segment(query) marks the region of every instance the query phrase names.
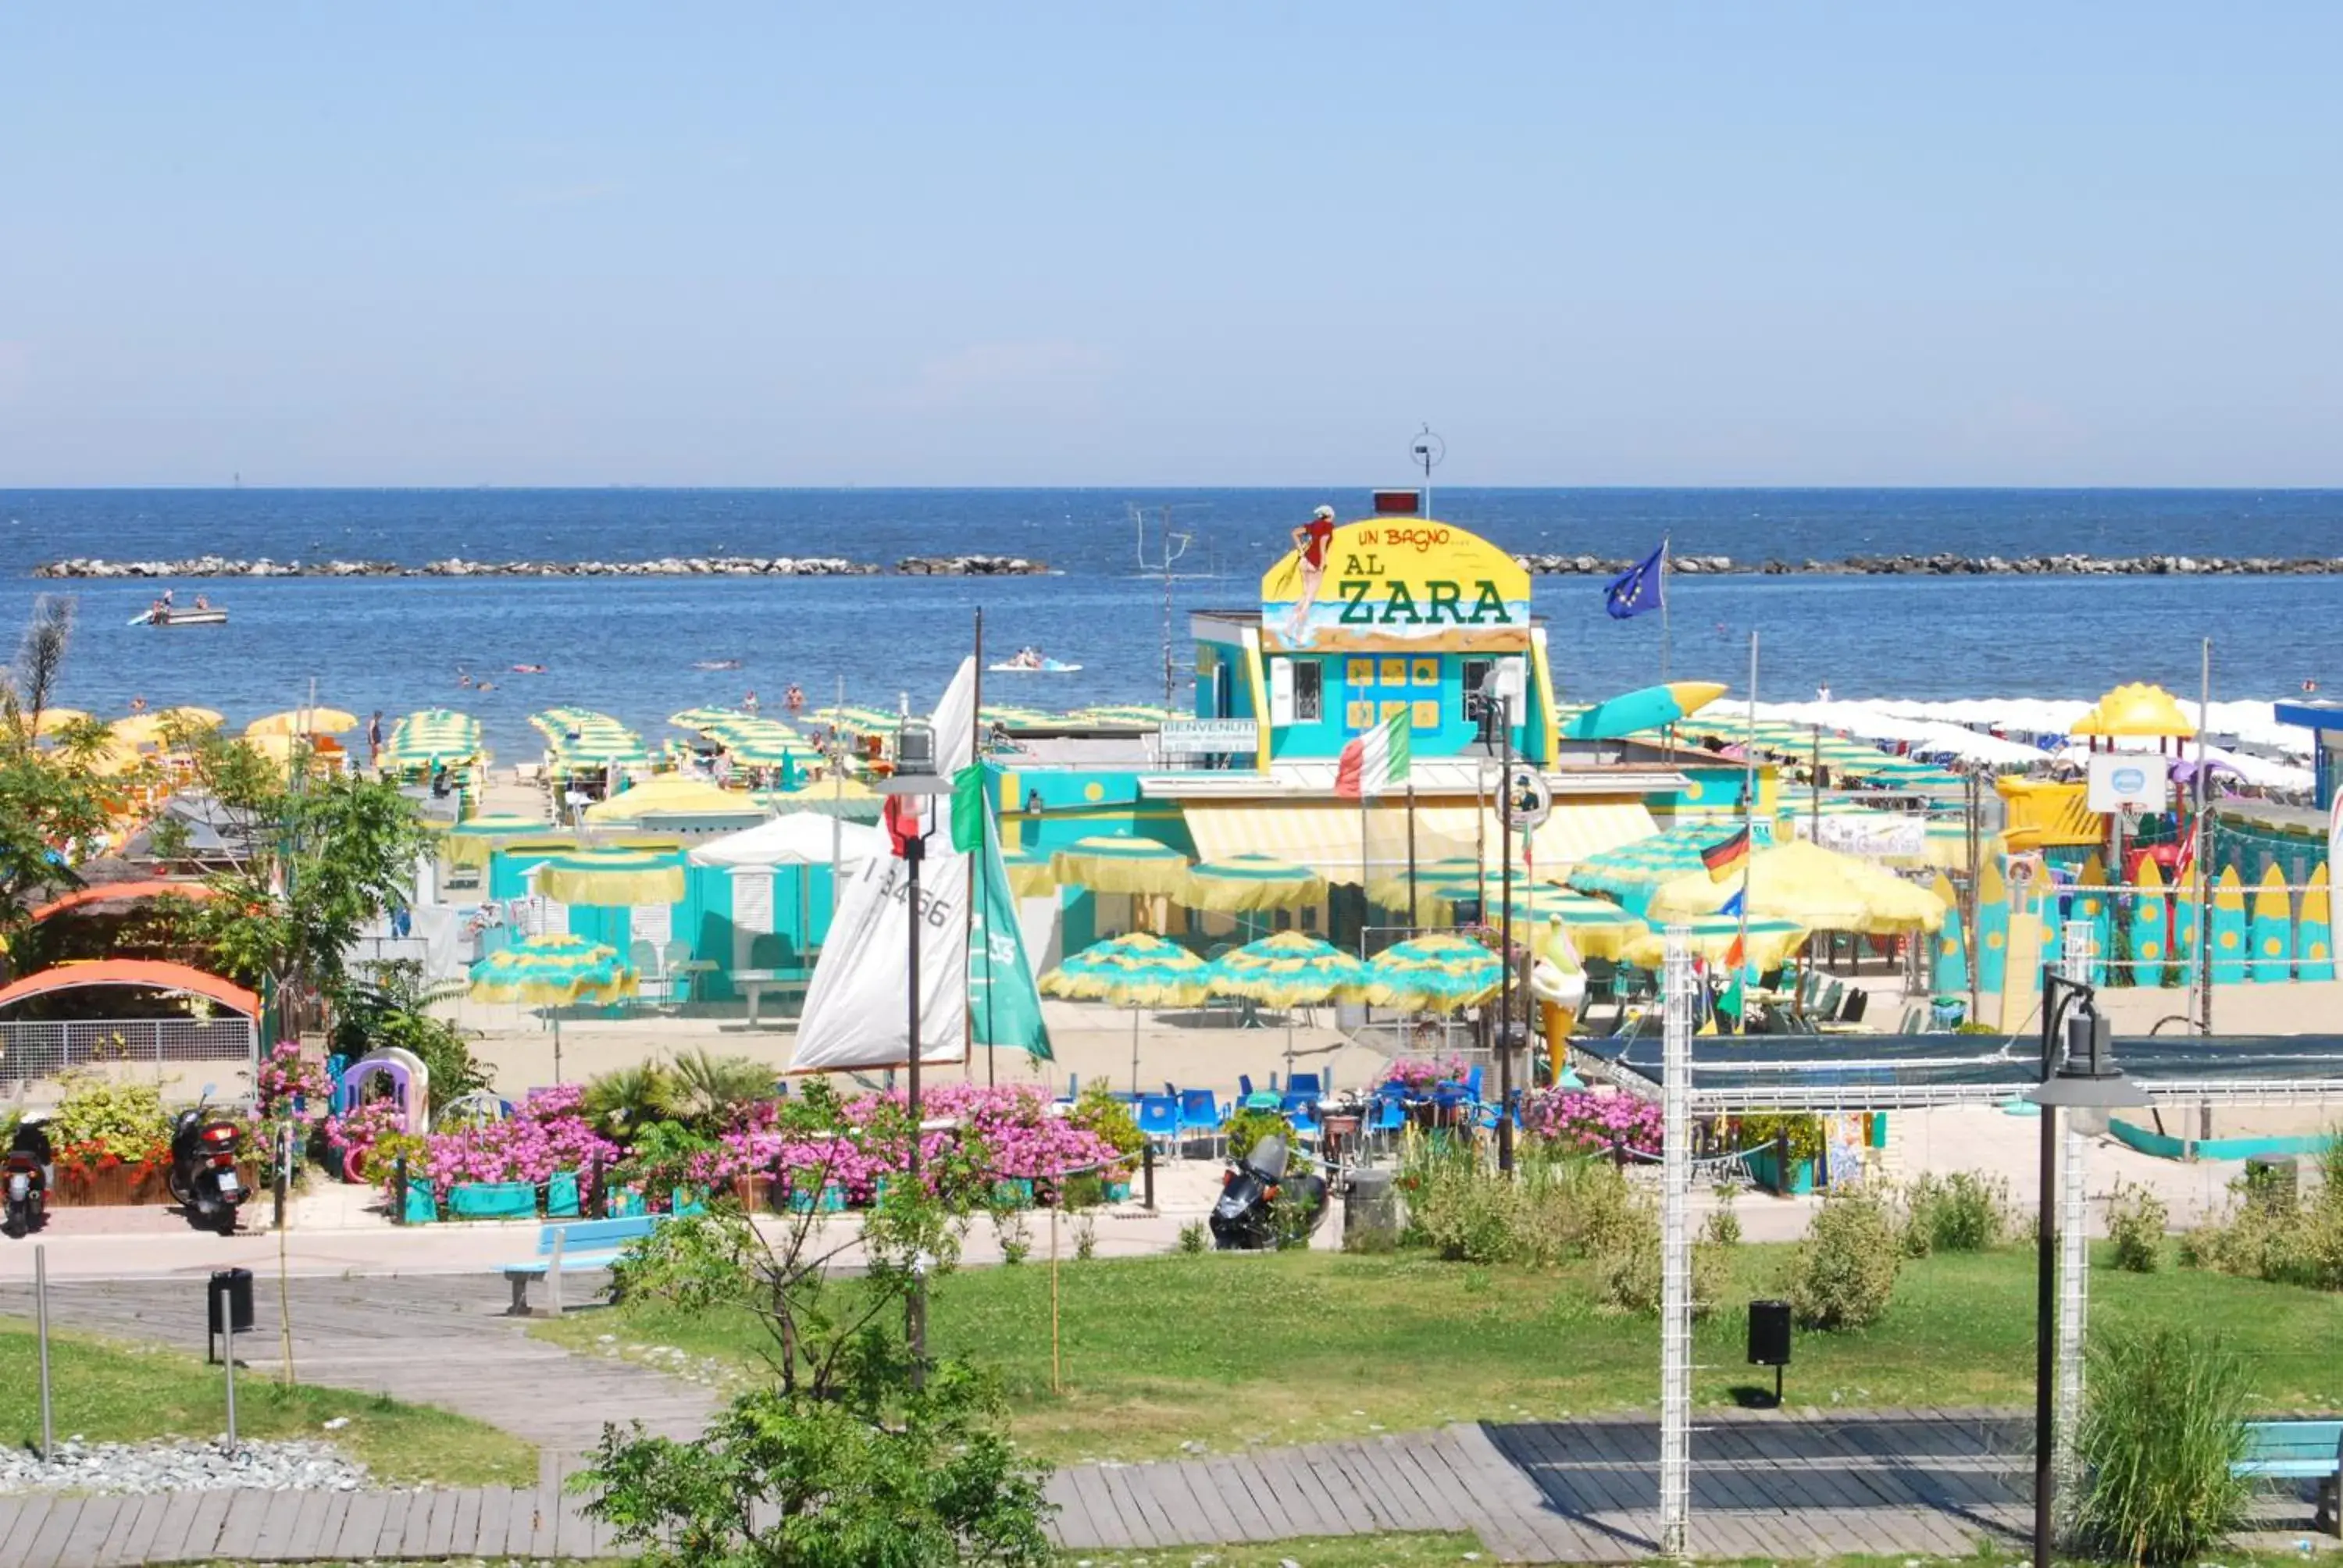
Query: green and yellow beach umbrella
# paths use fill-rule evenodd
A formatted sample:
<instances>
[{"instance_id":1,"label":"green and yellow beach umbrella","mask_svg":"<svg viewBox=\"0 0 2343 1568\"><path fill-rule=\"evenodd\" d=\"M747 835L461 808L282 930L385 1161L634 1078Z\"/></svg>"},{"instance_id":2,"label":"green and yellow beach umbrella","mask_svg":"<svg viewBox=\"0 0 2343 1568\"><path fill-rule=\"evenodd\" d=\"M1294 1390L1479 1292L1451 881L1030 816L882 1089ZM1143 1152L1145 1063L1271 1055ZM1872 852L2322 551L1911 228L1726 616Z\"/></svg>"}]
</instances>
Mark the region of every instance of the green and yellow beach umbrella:
<instances>
[{"instance_id":1,"label":"green and yellow beach umbrella","mask_svg":"<svg viewBox=\"0 0 2343 1568\"><path fill-rule=\"evenodd\" d=\"M475 1001L518 1002L535 1006L603 1005L621 1000L637 991L637 975L612 948L568 932L535 934L472 965L468 995Z\"/></svg>"},{"instance_id":2,"label":"green and yellow beach umbrella","mask_svg":"<svg viewBox=\"0 0 2343 1568\"><path fill-rule=\"evenodd\" d=\"M1353 1000L1370 980L1365 962L1323 941L1297 931L1284 931L1256 940L1222 956L1215 964L1214 991L1286 1009Z\"/></svg>"},{"instance_id":3,"label":"green and yellow beach umbrella","mask_svg":"<svg viewBox=\"0 0 2343 1568\"><path fill-rule=\"evenodd\" d=\"M469 762L482 752L481 728L477 719L458 711L437 708L408 714L396 722L378 759L380 768L397 771L427 769L442 763L453 766Z\"/></svg>"},{"instance_id":4,"label":"green and yellow beach umbrella","mask_svg":"<svg viewBox=\"0 0 2343 1568\"><path fill-rule=\"evenodd\" d=\"M1738 822L1715 822L1681 828L1639 839L1594 854L1572 868L1564 880L1570 888L1584 892L1611 895L1634 910L1659 884L1693 871L1705 869L1702 851L1728 839L1740 828Z\"/></svg>"},{"instance_id":5,"label":"green and yellow beach umbrella","mask_svg":"<svg viewBox=\"0 0 2343 1568\"><path fill-rule=\"evenodd\" d=\"M1482 864L1475 855L1453 855L1424 859L1416 865L1413 890L1417 903L1415 917L1420 923L1446 920L1457 884L1470 884L1482 875ZM1407 910L1411 888L1404 866L1376 876L1368 885L1369 899L1379 908L1394 910Z\"/></svg>"},{"instance_id":6,"label":"green and yellow beach umbrella","mask_svg":"<svg viewBox=\"0 0 2343 1568\"><path fill-rule=\"evenodd\" d=\"M883 811L885 797L856 779L834 778L803 783L792 789L758 792L754 798L758 803L779 812L809 811L860 821L875 821Z\"/></svg>"},{"instance_id":7,"label":"green and yellow beach umbrella","mask_svg":"<svg viewBox=\"0 0 2343 1568\"><path fill-rule=\"evenodd\" d=\"M1137 1093L1141 1055L1141 1011L1144 1008L1195 1007L1209 997L1213 972L1210 965L1177 944L1150 933L1131 932L1098 942L1070 958L1041 978L1037 988L1045 994L1072 999L1099 1000L1132 1009L1132 1091Z\"/></svg>"},{"instance_id":8,"label":"green and yellow beach umbrella","mask_svg":"<svg viewBox=\"0 0 2343 1568\"><path fill-rule=\"evenodd\" d=\"M550 826L542 818L490 815L469 819L447 828L439 836L441 857L452 867L486 867L499 846L518 839L548 833Z\"/></svg>"},{"instance_id":9,"label":"green and yellow beach umbrella","mask_svg":"<svg viewBox=\"0 0 2343 1568\"><path fill-rule=\"evenodd\" d=\"M1945 905L1927 890L1860 859L1803 840L1759 849L1749 860L1745 874L1717 881L1704 872L1688 873L1661 885L1651 896L1646 913L1656 926L1674 919L1717 913L1745 888L1749 913L1790 920L1807 930L1899 935L1935 930L1944 922Z\"/></svg>"},{"instance_id":10,"label":"green and yellow beach umbrella","mask_svg":"<svg viewBox=\"0 0 2343 1568\"><path fill-rule=\"evenodd\" d=\"M1460 936L1443 933L1412 939L1393 945L1368 963L1369 980L1362 995L1370 1004L1423 1011L1443 1011L1476 1005L1498 993L1504 970L1498 956L1478 942Z\"/></svg>"},{"instance_id":11,"label":"green and yellow beach umbrella","mask_svg":"<svg viewBox=\"0 0 2343 1568\"><path fill-rule=\"evenodd\" d=\"M1184 902L1197 910L1240 913L1314 906L1325 898L1325 881L1315 870L1263 855L1243 854L1221 861L1198 863L1189 870Z\"/></svg>"},{"instance_id":12,"label":"green and yellow beach umbrella","mask_svg":"<svg viewBox=\"0 0 2343 1568\"><path fill-rule=\"evenodd\" d=\"M1094 892L1181 898L1187 892L1189 858L1158 841L1124 837L1092 837L1081 839L1052 855L1052 873L1060 885L1075 884Z\"/></svg>"},{"instance_id":13,"label":"green and yellow beach umbrella","mask_svg":"<svg viewBox=\"0 0 2343 1568\"><path fill-rule=\"evenodd\" d=\"M476 963L470 970L469 1000L487 1002L516 1002L533 1006L550 1015L554 1036L554 1069L557 1084L562 1081L559 1007L611 1005L637 994L638 972L622 962L615 950L565 931L533 935Z\"/></svg>"},{"instance_id":14,"label":"green and yellow beach umbrella","mask_svg":"<svg viewBox=\"0 0 2343 1568\"><path fill-rule=\"evenodd\" d=\"M673 854L625 849L595 849L558 855L541 862L537 869L536 890L543 896L567 903L605 907L675 904L685 897L686 869Z\"/></svg>"},{"instance_id":15,"label":"green and yellow beach umbrella","mask_svg":"<svg viewBox=\"0 0 2343 1568\"><path fill-rule=\"evenodd\" d=\"M1512 906L1517 930L1524 924L1533 925L1559 917L1568 930L1572 943L1583 956L1615 960L1627 946L1650 930L1645 920L1617 904L1544 884L1517 895ZM1494 921L1496 915L1487 915L1483 921Z\"/></svg>"}]
</instances>

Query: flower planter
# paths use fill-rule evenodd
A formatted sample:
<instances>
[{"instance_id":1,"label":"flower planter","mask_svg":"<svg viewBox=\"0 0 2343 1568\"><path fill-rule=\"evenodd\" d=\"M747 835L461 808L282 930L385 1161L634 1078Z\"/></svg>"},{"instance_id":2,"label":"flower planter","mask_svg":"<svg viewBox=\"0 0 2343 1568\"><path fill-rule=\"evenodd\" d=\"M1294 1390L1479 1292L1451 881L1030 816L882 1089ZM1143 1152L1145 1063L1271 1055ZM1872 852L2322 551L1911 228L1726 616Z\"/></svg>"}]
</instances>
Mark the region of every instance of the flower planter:
<instances>
[{"instance_id":1,"label":"flower planter","mask_svg":"<svg viewBox=\"0 0 2343 1568\"><path fill-rule=\"evenodd\" d=\"M532 1182L508 1182L488 1183L456 1183L449 1191L447 1207L451 1219L500 1219L534 1218L538 1211L538 1189Z\"/></svg>"},{"instance_id":2,"label":"flower planter","mask_svg":"<svg viewBox=\"0 0 2343 1568\"><path fill-rule=\"evenodd\" d=\"M996 1204L1012 1210L1031 1209L1034 1202L1034 1182L1028 1179L1001 1179L995 1181L993 1189L993 1200Z\"/></svg>"},{"instance_id":3,"label":"flower planter","mask_svg":"<svg viewBox=\"0 0 2343 1568\"><path fill-rule=\"evenodd\" d=\"M402 1224L435 1223L438 1218L437 1201L432 1189L427 1181L411 1179L406 1188L405 1211L399 1220Z\"/></svg>"},{"instance_id":4,"label":"flower planter","mask_svg":"<svg viewBox=\"0 0 2343 1568\"><path fill-rule=\"evenodd\" d=\"M572 1218L579 1216L581 1212L579 1176L575 1171L554 1173L546 1184L545 1196L545 1213L548 1218Z\"/></svg>"},{"instance_id":5,"label":"flower planter","mask_svg":"<svg viewBox=\"0 0 2343 1568\"><path fill-rule=\"evenodd\" d=\"M844 1191L834 1183L824 1185L818 1193L799 1190L792 1190L787 1193L787 1209L793 1213L820 1212L825 1213L843 1211L847 1205Z\"/></svg>"},{"instance_id":6,"label":"flower planter","mask_svg":"<svg viewBox=\"0 0 2343 1568\"><path fill-rule=\"evenodd\" d=\"M609 1189L605 1196L608 1218L638 1217L646 1214L649 1211L647 1201L639 1189L632 1186L621 1186Z\"/></svg>"},{"instance_id":7,"label":"flower planter","mask_svg":"<svg viewBox=\"0 0 2343 1568\"><path fill-rule=\"evenodd\" d=\"M158 1167L140 1171L133 1166L121 1165L88 1171L60 1167L49 1202L59 1208L148 1206L170 1203L165 1171Z\"/></svg>"},{"instance_id":8,"label":"flower planter","mask_svg":"<svg viewBox=\"0 0 2343 1568\"><path fill-rule=\"evenodd\" d=\"M735 1178L732 1186L733 1195L745 1212L752 1214L772 1209L773 1205L772 1179L768 1175L753 1174Z\"/></svg>"},{"instance_id":9,"label":"flower planter","mask_svg":"<svg viewBox=\"0 0 2343 1568\"><path fill-rule=\"evenodd\" d=\"M1780 1195L1805 1195L1813 1192L1815 1183L1815 1161L1811 1159L1794 1160L1791 1163L1791 1176L1786 1186L1782 1181L1776 1152L1769 1148L1751 1152L1746 1158L1755 1182Z\"/></svg>"},{"instance_id":10,"label":"flower planter","mask_svg":"<svg viewBox=\"0 0 2343 1568\"><path fill-rule=\"evenodd\" d=\"M1130 1201L1131 1194L1131 1183L1128 1177L1107 1181L1104 1184L1105 1200L1110 1202L1125 1202Z\"/></svg>"}]
</instances>

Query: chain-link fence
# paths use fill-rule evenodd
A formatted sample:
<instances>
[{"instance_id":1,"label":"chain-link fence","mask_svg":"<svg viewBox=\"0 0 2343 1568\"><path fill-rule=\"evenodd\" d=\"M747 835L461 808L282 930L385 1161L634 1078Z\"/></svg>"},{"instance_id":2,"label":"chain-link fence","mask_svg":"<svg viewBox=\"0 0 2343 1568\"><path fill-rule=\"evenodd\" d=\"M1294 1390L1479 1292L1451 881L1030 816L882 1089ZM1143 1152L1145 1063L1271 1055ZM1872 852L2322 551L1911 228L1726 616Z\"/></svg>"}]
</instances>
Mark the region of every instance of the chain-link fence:
<instances>
[{"instance_id":1,"label":"chain-link fence","mask_svg":"<svg viewBox=\"0 0 2343 1568\"><path fill-rule=\"evenodd\" d=\"M36 1086L71 1070L84 1068L152 1074L160 1082L173 1064L206 1061L233 1061L249 1072L256 1069L257 1034L251 1021L239 1018L205 1020L179 1019L0 1022L0 1095L21 1103Z\"/></svg>"}]
</instances>

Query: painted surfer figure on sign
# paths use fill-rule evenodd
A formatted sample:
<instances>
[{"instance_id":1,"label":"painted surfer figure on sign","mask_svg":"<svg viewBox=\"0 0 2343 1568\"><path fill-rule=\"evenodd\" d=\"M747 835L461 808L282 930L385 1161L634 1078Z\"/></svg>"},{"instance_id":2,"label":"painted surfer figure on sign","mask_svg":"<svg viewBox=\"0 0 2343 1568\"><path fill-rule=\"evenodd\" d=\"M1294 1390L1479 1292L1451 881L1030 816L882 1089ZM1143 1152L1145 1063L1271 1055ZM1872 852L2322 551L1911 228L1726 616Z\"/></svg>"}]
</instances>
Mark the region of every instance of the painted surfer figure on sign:
<instances>
[{"instance_id":1,"label":"painted surfer figure on sign","mask_svg":"<svg viewBox=\"0 0 2343 1568\"><path fill-rule=\"evenodd\" d=\"M1331 506L1322 505L1316 508L1309 522L1292 529L1292 535L1301 575L1301 591L1288 625L1288 640L1298 646L1308 643L1308 619L1322 588L1329 548L1335 528L1335 512Z\"/></svg>"}]
</instances>

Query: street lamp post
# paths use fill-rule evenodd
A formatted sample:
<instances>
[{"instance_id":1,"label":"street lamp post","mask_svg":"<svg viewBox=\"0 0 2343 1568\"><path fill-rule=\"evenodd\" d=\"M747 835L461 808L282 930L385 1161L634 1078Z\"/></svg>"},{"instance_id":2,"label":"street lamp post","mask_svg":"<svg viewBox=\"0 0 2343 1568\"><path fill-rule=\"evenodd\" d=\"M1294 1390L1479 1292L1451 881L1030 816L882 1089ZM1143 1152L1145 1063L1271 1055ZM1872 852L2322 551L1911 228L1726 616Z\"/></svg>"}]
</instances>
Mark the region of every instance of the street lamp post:
<instances>
[{"instance_id":1,"label":"street lamp post","mask_svg":"<svg viewBox=\"0 0 2343 1568\"><path fill-rule=\"evenodd\" d=\"M2035 1473L2033 1562L2040 1568L2053 1563L2056 1440L2055 1404L2057 1279L2056 1183L2059 1110L2117 1110L2147 1105L2147 1095L2117 1069L2112 1053L2112 1025L2093 1007L2093 987L2064 977L2046 965L2041 1011L2041 1086L2027 1098L2040 1108L2040 1191L2038 1195Z\"/></svg>"},{"instance_id":2,"label":"street lamp post","mask_svg":"<svg viewBox=\"0 0 2343 1568\"><path fill-rule=\"evenodd\" d=\"M920 942L927 918L922 907L920 870L934 824L921 809L920 801L950 794L952 783L936 772L935 736L930 724L907 718L899 732L895 772L880 787L890 799L886 824L906 870L907 958L907 1110L910 1131L906 1181L915 1186L920 1179L922 1121L921 1091ZM907 1341L915 1384L924 1381L925 1304L924 1271L918 1273L907 1308Z\"/></svg>"}]
</instances>

